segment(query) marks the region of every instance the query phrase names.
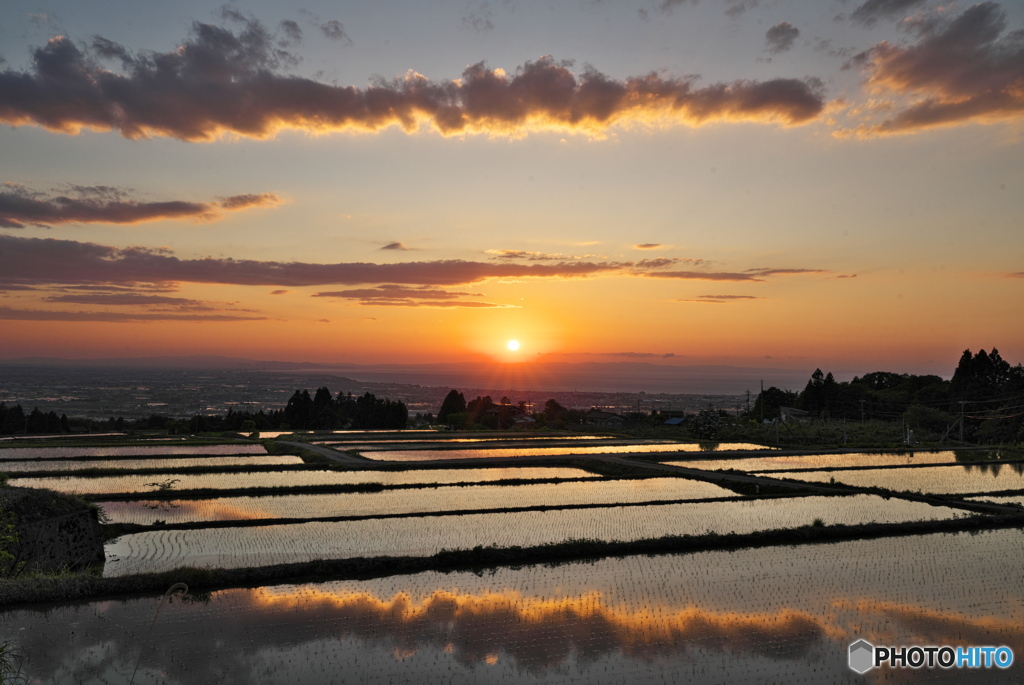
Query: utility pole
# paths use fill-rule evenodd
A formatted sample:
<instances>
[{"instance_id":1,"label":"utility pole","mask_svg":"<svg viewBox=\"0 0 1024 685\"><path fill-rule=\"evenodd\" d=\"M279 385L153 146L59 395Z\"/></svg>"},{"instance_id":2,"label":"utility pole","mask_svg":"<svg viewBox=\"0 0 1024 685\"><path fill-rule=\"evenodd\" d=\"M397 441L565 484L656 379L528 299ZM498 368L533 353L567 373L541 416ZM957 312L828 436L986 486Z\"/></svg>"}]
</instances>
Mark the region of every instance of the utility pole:
<instances>
[{"instance_id":1,"label":"utility pole","mask_svg":"<svg viewBox=\"0 0 1024 685\"><path fill-rule=\"evenodd\" d=\"M759 401L761 408L761 422L763 425L764 419L764 405L763 394L764 390L763 385L763 378L760 382L760 388Z\"/></svg>"},{"instance_id":2,"label":"utility pole","mask_svg":"<svg viewBox=\"0 0 1024 685\"><path fill-rule=\"evenodd\" d=\"M751 394L748 388L746 391L746 411L749 415L750 409L750 398Z\"/></svg>"},{"instance_id":3,"label":"utility pole","mask_svg":"<svg viewBox=\"0 0 1024 685\"><path fill-rule=\"evenodd\" d=\"M860 406L861 418L862 422L863 422L865 418L864 409L864 405L865 401L866 400L863 399L859 400Z\"/></svg>"}]
</instances>

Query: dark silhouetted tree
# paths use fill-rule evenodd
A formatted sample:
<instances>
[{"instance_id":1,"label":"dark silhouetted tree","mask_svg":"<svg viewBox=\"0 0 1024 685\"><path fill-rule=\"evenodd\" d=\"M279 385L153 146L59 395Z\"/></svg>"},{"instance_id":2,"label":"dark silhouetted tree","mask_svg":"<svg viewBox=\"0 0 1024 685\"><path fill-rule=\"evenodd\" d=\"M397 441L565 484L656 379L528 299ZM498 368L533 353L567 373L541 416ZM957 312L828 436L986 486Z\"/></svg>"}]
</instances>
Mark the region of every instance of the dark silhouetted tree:
<instances>
[{"instance_id":1,"label":"dark silhouetted tree","mask_svg":"<svg viewBox=\"0 0 1024 685\"><path fill-rule=\"evenodd\" d=\"M438 413L438 423L448 423L449 417L454 414L458 414L466 411L466 401L462 393L452 388L445 398Z\"/></svg>"}]
</instances>

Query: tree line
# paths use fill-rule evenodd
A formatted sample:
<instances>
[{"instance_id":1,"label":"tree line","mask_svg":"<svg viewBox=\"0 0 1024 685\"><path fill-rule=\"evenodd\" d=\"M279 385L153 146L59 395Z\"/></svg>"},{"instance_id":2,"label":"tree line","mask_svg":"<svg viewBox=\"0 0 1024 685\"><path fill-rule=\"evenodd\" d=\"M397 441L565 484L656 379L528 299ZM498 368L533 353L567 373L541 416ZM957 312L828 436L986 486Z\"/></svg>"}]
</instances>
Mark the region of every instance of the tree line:
<instances>
[{"instance_id":1,"label":"tree line","mask_svg":"<svg viewBox=\"0 0 1024 685\"><path fill-rule=\"evenodd\" d=\"M320 387L312 395L306 390L296 390L283 408L267 411L235 411L232 407L223 415L195 415L189 418L173 417L156 414L134 420L112 417L104 421L81 418L68 419L66 415L57 416L55 412L42 413L38 408L26 415L20 404L8 407L0 401L0 435L29 434L56 434L74 432L113 432L151 430L165 430L174 433L274 431L278 430L401 429L406 427L409 416L407 406L400 400L381 399L368 392L360 396L339 393L335 398L327 387Z\"/></svg>"},{"instance_id":2,"label":"tree line","mask_svg":"<svg viewBox=\"0 0 1024 685\"><path fill-rule=\"evenodd\" d=\"M489 395L466 401L464 394L453 388L446 396L437 415L437 422L456 428L468 429L476 426L492 429L510 428L518 417L526 415L533 419L532 427L564 427L568 425L580 425L586 412L576 409L567 409L554 399L548 399L541 411L533 412L527 402L521 401L513 405L507 397L502 397L497 404Z\"/></svg>"},{"instance_id":3,"label":"tree line","mask_svg":"<svg viewBox=\"0 0 1024 685\"><path fill-rule=\"evenodd\" d=\"M905 421L912 427L941 432L962 421L965 438L989 442L1008 442L1024 440L1024 365L1011 366L993 347L991 352L964 350L950 381L937 376L873 372L844 383L836 381L832 373L816 369L803 390L799 393L772 387L761 393L748 417L770 419L779 418L779 407L791 407L807 411L811 417L827 419Z\"/></svg>"}]
</instances>

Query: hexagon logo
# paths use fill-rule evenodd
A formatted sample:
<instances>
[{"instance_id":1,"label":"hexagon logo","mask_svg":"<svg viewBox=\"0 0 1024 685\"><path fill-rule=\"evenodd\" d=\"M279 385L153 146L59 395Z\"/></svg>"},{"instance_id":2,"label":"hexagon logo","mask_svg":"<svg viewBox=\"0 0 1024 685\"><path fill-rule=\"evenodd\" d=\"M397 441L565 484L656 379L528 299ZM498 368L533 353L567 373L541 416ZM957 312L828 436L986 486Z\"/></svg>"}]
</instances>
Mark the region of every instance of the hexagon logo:
<instances>
[{"instance_id":1,"label":"hexagon logo","mask_svg":"<svg viewBox=\"0 0 1024 685\"><path fill-rule=\"evenodd\" d=\"M874 666L874 646L862 638L849 645L849 668L860 674L864 674Z\"/></svg>"}]
</instances>

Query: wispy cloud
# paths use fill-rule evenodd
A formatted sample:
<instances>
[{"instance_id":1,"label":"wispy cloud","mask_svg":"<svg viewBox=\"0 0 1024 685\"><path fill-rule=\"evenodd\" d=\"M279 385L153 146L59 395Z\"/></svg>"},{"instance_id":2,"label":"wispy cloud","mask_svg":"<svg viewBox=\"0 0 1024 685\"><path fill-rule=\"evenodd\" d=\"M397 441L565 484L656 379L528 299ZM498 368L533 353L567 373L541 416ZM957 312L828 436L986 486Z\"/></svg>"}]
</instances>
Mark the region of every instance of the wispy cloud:
<instances>
[{"instance_id":1,"label":"wispy cloud","mask_svg":"<svg viewBox=\"0 0 1024 685\"><path fill-rule=\"evenodd\" d=\"M926 3L928 0L866 0L851 13L850 18L855 22L864 26L872 27L881 19L889 20L903 17L911 10Z\"/></svg>"},{"instance_id":2,"label":"wispy cloud","mask_svg":"<svg viewBox=\"0 0 1024 685\"><path fill-rule=\"evenodd\" d=\"M680 258L656 258L654 259L643 259L636 262L636 267L641 270L654 269L658 269L673 265L681 262L699 264L704 260L684 260Z\"/></svg>"},{"instance_id":3,"label":"wispy cloud","mask_svg":"<svg viewBox=\"0 0 1024 685\"><path fill-rule=\"evenodd\" d=\"M16 125L34 124L61 133L75 133L82 129L116 130L128 138L167 136L190 141L208 141L227 133L264 139L282 128L321 132L343 130L378 131L394 125L412 133L425 125L445 135L472 133L518 135L539 130L556 129L601 134L617 124L696 126L707 122L755 121L794 125L811 121L823 111L822 83L812 79L779 78L766 81L741 80L698 86L696 77L666 77L653 72L617 81L589 67L574 73L570 65L545 57L522 65L512 73L478 64L468 67L457 80L434 81L414 72L390 81L379 81L368 87L337 86L283 73L290 57L257 22L251 20L237 33L223 27L195 22L190 38L174 51L164 53L134 52L109 40L96 38L86 53L70 37L57 36L35 51L31 72L0 72L0 122ZM120 61L123 73L112 71L101 62Z\"/></svg>"},{"instance_id":4,"label":"wispy cloud","mask_svg":"<svg viewBox=\"0 0 1024 685\"><path fill-rule=\"evenodd\" d=\"M192 299L176 297L124 292L118 293L69 294L49 296L44 298L47 302L53 302L107 306L138 306L171 305L191 307L204 306L201 301Z\"/></svg>"},{"instance_id":5,"label":"wispy cloud","mask_svg":"<svg viewBox=\"0 0 1024 685\"><path fill-rule=\"evenodd\" d=\"M760 4L760 0L724 0L723 4L725 7L724 14L734 18L739 16L756 7ZM670 13L677 8L686 5L695 5L699 4L699 0L661 0L657 8L663 13ZM649 15L648 11L641 9L641 17L647 18Z\"/></svg>"},{"instance_id":6,"label":"wispy cloud","mask_svg":"<svg viewBox=\"0 0 1024 685\"><path fill-rule=\"evenodd\" d=\"M222 258L180 259L168 251L139 247L118 248L85 242L0 235L0 281L15 284L61 283L80 284L172 283L182 282L294 287L325 285L349 285L382 283L449 286L503 278L567 278L615 274L632 265L617 262L503 263L445 260L381 264L359 262L327 264L241 260Z\"/></svg>"},{"instance_id":7,"label":"wispy cloud","mask_svg":"<svg viewBox=\"0 0 1024 685\"><path fill-rule=\"evenodd\" d=\"M266 320L266 317L257 316L225 314L152 313L104 312L54 311L0 307L0 320L45 321L94 322L146 322L169 321L194 322L222 322Z\"/></svg>"},{"instance_id":8,"label":"wispy cloud","mask_svg":"<svg viewBox=\"0 0 1024 685\"><path fill-rule=\"evenodd\" d=\"M825 270L763 267L739 272L667 271L641 266L644 261L663 265L660 260L643 260L639 263L610 261L520 262L480 262L461 260L443 260L380 264L363 262L324 264L246 260L208 257L195 259L181 259L165 248L156 249L140 247L118 248L85 242L0 235L0 283L19 285L59 284L121 286L132 284L158 284L162 287L181 282L285 287L336 285L386 284L390 286L454 286L490 280L531 278L560 279L594 276L624 276L721 281L760 281L773 276L795 274L827 274Z\"/></svg>"},{"instance_id":9,"label":"wispy cloud","mask_svg":"<svg viewBox=\"0 0 1024 685\"><path fill-rule=\"evenodd\" d=\"M390 299L405 298L450 300L465 296L480 297L481 293L454 292L437 289L429 286L412 287L389 284L367 289L356 289L341 291L315 293L313 297L326 297L368 300L373 299Z\"/></svg>"},{"instance_id":10,"label":"wispy cloud","mask_svg":"<svg viewBox=\"0 0 1024 685\"><path fill-rule=\"evenodd\" d=\"M985 2L972 6L949 21L938 15L927 15L905 25L919 37L915 44L904 46L883 42L853 58L849 64L859 66L866 75L866 87L879 97L894 99L878 102L875 108L854 112L855 116L871 119L877 110L883 118L879 123L866 123L851 131L841 131L838 135L874 136L910 132L971 122L988 123L1001 120L1021 119L1024 109L1024 36L1020 30L1004 33L1008 20L1005 12L997 3Z\"/></svg>"},{"instance_id":11,"label":"wispy cloud","mask_svg":"<svg viewBox=\"0 0 1024 685\"><path fill-rule=\"evenodd\" d=\"M695 303L724 304L739 301L765 299L760 297L747 295L701 295L694 299L677 299L676 302Z\"/></svg>"},{"instance_id":12,"label":"wispy cloud","mask_svg":"<svg viewBox=\"0 0 1024 685\"><path fill-rule=\"evenodd\" d=\"M767 30L765 34L766 48L768 51L776 54L790 50L800 34L800 30L787 22L783 21Z\"/></svg>"},{"instance_id":13,"label":"wispy cloud","mask_svg":"<svg viewBox=\"0 0 1024 685\"><path fill-rule=\"evenodd\" d=\"M659 243L642 243L633 245L633 248L637 250L648 250L655 249L663 247L663 245Z\"/></svg>"},{"instance_id":14,"label":"wispy cloud","mask_svg":"<svg viewBox=\"0 0 1024 685\"><path fill-rule=\"evenodd\" d=\"M731 281L762 281L771 276L780 275L813 274L826 274L827 270L810 269L776 268L759 268L738 272L675 271L658 271L648 272L641 274L649 277L688 280Z\"/></svg>"},{"instance_id":15,"label":"wispy cloud","mask_svg":"<svg viewBox=\"0 0 1024 685\"><path fill-rule=\"evenodd\" d=\"M351 45L352 41L346 32L342 23L337 20L329 20L319 25L320 30L325 37L331 40L340 42L344 45Z\"/></svg>"},{"instance_id":16,"label":"wispy cloud","mask_svg":"<svg viewBox=\"0 0 1024 685\"><path fill-rule=\"evenodd\" d=\"M380 248L382 250L387 250L406 251L410 249L403 244L403 243L396 241L387 243Z\"/></svg>"},{"instance_id":17,"label":"wispy cloud","mask_svg":"<svg viewBox=\"0 0 1024 685\"><path fill-rule=\"evenodd\" d=\"M489 3L485 0L469 11L462 19L462 27L478 32L486 32L494 29L493 16L493 11Z\"/></svg>"},{"instance_id":18,"label":"wispy cloud","mask_svg":"<svg viewBox=\"0 0 1024 685\"><path fill-rule=\"evenodd\" d=\"M281 201L273 193L245 194L222 198L217 201L201 202L173 201L147 202L132 198L128 191L108 186L71 186L66 194L36 192L21 185L8 183L0 187L0 228L23 228L29 225L42 227L71 223L95 223L132 224L167 219L212 220L223 211L234 211L255 207L276 205Z\"/></svg>"},{"instance_id":19,"label":"wispy cloud","mask_svg":"<svg viewBox=\"0 0 1024 685\"><path fill-rule=\"evenodd\" d=\"M576 261L586 259L602 258L597 255L592 254L576 255L568 255L560 253L548 253L533 251L490 249L484 251L484 254L490 255L490 259L501 260L553 261Z\"/></svg>"},{"instance_id":20,"label":"wispy cloud","mask_svg":"<svg viewBox=\"0 0 1024 685\"><path fill-rule=\"evenodd\" d=\"M438 289L429 286L413 287L392 284L388 284L373 288L355 289L340 291L317 292L312 296L356 300L362 305L375 306L424 307L449 308L457 307L476 308L506 308L512 306L486 302L461 300L462 297L482 297L482 293L455 292Z\"/></svg>"}]
</instances>

